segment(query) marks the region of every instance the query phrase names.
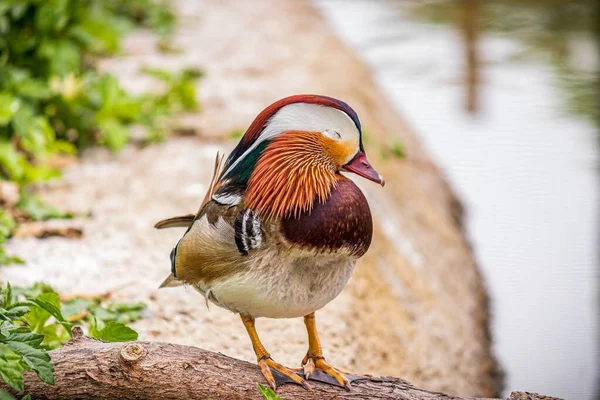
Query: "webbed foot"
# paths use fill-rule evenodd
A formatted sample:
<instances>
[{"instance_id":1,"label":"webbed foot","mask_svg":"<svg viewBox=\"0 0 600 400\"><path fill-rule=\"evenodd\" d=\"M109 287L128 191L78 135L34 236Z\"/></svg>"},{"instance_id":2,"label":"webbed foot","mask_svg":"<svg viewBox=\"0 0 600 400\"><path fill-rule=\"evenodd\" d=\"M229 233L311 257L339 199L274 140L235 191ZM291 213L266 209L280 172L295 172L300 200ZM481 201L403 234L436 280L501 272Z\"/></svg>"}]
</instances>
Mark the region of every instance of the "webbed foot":
<instances>
[{"instance_id":1,"label":"webbed foot","mask_svg":"<svg viewBox=\"0 0 600 400\"><path fill-rule=\"evenodd\" d=\"M310 390L311 388L307 381L291 369L284 366L276 362L270 358L263 358L257 362L262 373L271 388L275 391L278 386L287 383L295 383L304 387L305 389Z\"/></svg>"},{"instance_id":2,"label":"webbed foot","mask_svg":"<svg viewBox=\"0 0 600 400\"><path fill-rule=\"evenodd\" d=\"M350 385L351 382L357 379L361 379L361 377L349 375L333 367L322 357L314 357L307 354L303 359L302 364L304 375L307 380L311 379L332 385L344 387L348 390L351 390Z\"/></svg>"}]
</instances>

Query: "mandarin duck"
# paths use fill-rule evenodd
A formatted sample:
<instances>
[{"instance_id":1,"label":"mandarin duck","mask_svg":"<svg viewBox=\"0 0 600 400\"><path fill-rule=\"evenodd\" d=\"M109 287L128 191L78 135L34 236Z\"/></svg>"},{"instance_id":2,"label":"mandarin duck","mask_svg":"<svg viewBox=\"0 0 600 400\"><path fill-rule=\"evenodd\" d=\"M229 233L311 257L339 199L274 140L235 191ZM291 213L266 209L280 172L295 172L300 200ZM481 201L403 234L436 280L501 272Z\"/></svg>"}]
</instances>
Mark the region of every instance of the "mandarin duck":
<instances>
[{"instance_id":1,"label":"mandarin duck","mask_svg":"<svg viewBox=\"0 0 600 400\"><path fill-rule=\"evenodd\" d=\"M156 224L155 228L186 227L186 231L171 253L171 274L160 287L190 284L203 295L206 301L239 314L250 338L261 372L274 390L279 382L274 378L272 370L285 382L294 382L310 389L306 380L318 375L331 377L331 383L349 388L350 378L325 360L316 327L315 313L339 295L353 272L357 259L364 255L370 246L373 229L371 213L365 197L359 188L340 172L348 171L384 186L384 180L367 160L362 141L361 125L356 112L345 103L330 97L314 95L297 95L282 99L270 105L257 116L223 165L218 155L212 182L198 213L164 220ZM273 318L290 318L303 317L308 334L308 350L299 370L293 370L274 361L261 342L255 328L255 319L260 317Z\"/></svg>"}]
</instances>

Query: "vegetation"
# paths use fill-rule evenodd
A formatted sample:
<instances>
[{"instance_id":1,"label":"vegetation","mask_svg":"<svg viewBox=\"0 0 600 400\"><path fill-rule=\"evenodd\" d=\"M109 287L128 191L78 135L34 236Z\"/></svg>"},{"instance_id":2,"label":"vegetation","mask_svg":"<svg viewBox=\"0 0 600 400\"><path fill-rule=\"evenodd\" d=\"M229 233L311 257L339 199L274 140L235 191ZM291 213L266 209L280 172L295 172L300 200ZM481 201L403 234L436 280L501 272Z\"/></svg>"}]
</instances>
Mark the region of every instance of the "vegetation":
<instances>
[{"instance_id":1,"label":"vegetation","mask_svg":"<svg viewBox=\"0 0 600 400\"><path fill-rule=\"evenodd\" d=\"M163 36L172 32L176 18L165 2L154 0L9 0L0 3L0 180L15 182L19 187L19 200L14 204L0 204L0 264L22 261L5 253L3 245L22 219L42 220L53 218L71 218L71 214L46 206L42 201L25 190L27 184L58 177L59 173L51 161L58 155L74 156L83 147L98 144L116 151L123 147L129 139L129 129L134 125L142 126L147 133L147 142L158 140L164 134L166 118L175 112L196 109L194 82L200 75L197 71L187 70L174 74L158 70L145 71L161 81L163 89L161 93L132 95L125 91L114 76L96 70L95 59L117 53L120 49L124 35L135 27L146 27ZM127 341L137 339L137 333L126 325L140 318L145 307L143 303L113 303L99 297L62 299L51 287L40 283L28 288L13 288L8 284L0 290L0 376L7 385L18 392L23 392L23 371L33 371L43 382L54 384L53 368L48 352L70 339L70 328L75 324L84 326L89 336L107 341ZM0 390L0 399L13 399L8 392Z\"/></svg>"},{"instance_id":2,"label":"vegetation","mask_svg":"<svg viewBox=\"0 0 600 400\"><path fill-rule=\"evenodd\" d=\"M34 371L43 382L54 384L53 368L48 351L57 347L70 339L71 327L75 324L82 325L87 329L89 336L107 341L128 341L137 339L137 333L125 325L140 318L145 307L144 303L114 303L104 300L100 297L91 298L75 297L62 301L60 297L49 285L37 284L28 288L13 288L8 284L0 290L0 375L8 386L19 392L23 392L23 371ZM7 392L0 390L0 399L11 398Z\"/></svg>"},{"instance_id":3,"label":"vegetation","mask_svg":"<svg viewBox=\"0 0 600 400\"><path fill-rule=\"evenodd\" d=\"M6 253L3 246L8 237L12 234L16 226L14 219L8 212L0 208L0 265L4 264L15 263L23 263L18 257L11 256Z\"/></svg>"},{"instance_id":4,"label":"vegetation","mask_svg":"<svg viewBox=\"0 0 600 400\"><path fill-rule=\"evenodd\" d=\"M258 390L265 400L280 400L280 398L270 387L257 383Z\"/></svg>"},{"instance_id":5,"label":"vegetation","mask_svg":"<svg viewBox=\"0 0 600 400\"><path fill-rule=\"evenodd\" d=\"M231 131L230 131L228 135L227 136L228 139L237 140L239 140L244 136L245 132L243 129L235 129Z\"/></svg>"},{"instance_id":6,"label":"vegetation","mask_svg":"<svg viewBox=\"0 0 600 400\"><path fill-rule=\"evenodd\" d=\"M387 134L388 140L384 143L379 145L373 141L373 135L370 129L363 127L362 130L362 139L365 146L372 151L378 151L382 159L385 160L393 159L402 160L407 158L406 149L403 143L391 134Z\"/></svg>"},{"instance_id":7,"label":"vegetation","mask_svg":"<svg viewBox=\"0 0 600 400\"><path fill-rule=\"evenodd\" d=\"M116 54L120 49L124 35L136 26L146 27L163 36L171 33L176 19L167 4L158 0L8 0L0 3L0 180L15 181L20 187L22 196L19 207L35 219L68 216L54 210L50 211L23 190L25 185L59 176L59 172L53 165L53 159L60 155L74 156L79 149L96 144L105 146L115 151L120 149L129 141L129 129L136 124L146 131L146 143L163 138L167 119L173 113L197 108L194 82L201 74L196 70L186 70L175 74L155 69L144 71L160 81L163 91L157 94L132 95L125 91L114 76L97 70L94 63L98 57ZM4 253L2 244L15 228L15 223L6 211L0 214L0 264L19 260Z\"/></svg>"}]
</instances>

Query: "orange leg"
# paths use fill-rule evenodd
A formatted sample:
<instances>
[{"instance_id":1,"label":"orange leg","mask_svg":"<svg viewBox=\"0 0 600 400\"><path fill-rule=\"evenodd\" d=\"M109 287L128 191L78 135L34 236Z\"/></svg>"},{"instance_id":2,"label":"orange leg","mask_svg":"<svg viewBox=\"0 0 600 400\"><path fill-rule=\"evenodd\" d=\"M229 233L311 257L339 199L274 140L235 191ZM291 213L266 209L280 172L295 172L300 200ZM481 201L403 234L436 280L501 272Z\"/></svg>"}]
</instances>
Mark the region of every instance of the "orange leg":
<instances>
[{"instance_id":1,"label":"orange leg","mask_svg":"<svg viewBox=\"0 0 600 400\"><path fill-rule=\"evenodd\" d=\"M309 348L307 353L302 362L302 365L306 379L309 379L310 375L314 373L316 368L320 370L334 378L339 384L350 390L350 381L342 372L334 368L325 360L316 327L315 314L312 313L305 316L304 319L308 334Z\"/></svg>"},{"instance_id":2,"label":"orange leg","mask_svg":"<svg viewBox=\"0 0 600 400\"><path fill-rule=\"evenodd\" d=\"M301 385L306 389L310 389L310 385L292 370L272 360L270 355L261 342L256 331L254 318L249 316L241 315L241 318L250 338L255 353L257 357L257 363L260 368L263 375L266 379L272 389L276 391L276 383L270 368L284 375L296 383Z\"/></svg>"}]
</instances>

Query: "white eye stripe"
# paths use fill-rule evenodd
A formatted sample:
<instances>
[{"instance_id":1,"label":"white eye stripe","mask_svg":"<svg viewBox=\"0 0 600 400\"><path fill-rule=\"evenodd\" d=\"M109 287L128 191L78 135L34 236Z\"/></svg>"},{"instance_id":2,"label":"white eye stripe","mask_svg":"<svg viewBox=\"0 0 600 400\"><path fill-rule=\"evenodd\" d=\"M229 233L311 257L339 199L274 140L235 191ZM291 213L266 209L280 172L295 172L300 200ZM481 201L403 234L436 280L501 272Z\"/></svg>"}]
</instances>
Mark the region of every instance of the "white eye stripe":
<instances>
[{"instance_id":1,"label":"white eye stripe","mask_svg":"<svg viewBox=\"0 0 600 400\"><path fill-rule=\"evenodd\" d=\"M326 130L322 132L324 135L333 139L341 139L341 135L337 131L329 129Z\"/></svg>"},{"instance_id":2,"label":"white eye stripe","mask_svg":"<svg viewBox=\"0 0 600 400\"><path fill-rule=\"evenodd\" d=\"M353 120L344 112L334 108L314 104L300 103L294 103L283 107L278 111L269 119L260 135L254 142L225 172L221 178L225 179L232 170L251 152L262 142L269 140L281 133L290 130L300 130L322 132L326 130L332 130L341 136L346 140L352 138L358 143L360 134Z\"/></svg>"}]
</instances>

